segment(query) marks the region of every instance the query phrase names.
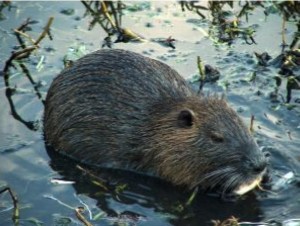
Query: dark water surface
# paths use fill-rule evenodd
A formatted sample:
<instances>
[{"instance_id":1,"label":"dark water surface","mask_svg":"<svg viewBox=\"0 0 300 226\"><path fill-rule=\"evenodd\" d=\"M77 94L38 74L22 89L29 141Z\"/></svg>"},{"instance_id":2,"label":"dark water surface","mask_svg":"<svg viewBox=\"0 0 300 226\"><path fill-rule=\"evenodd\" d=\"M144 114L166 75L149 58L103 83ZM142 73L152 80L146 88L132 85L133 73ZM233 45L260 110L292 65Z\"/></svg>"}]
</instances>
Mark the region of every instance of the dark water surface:
<instances>
[{"instance_id":1,"label":"dark water surface","mask_svg":"<svg viewBox=\"0 0 300 226\"><path fill-rule=\"evenodd\" d=\"M42 131L43 104L36 94L32 86L16 62L16 68L10 67L10 87L17 89L12 93L6 89L3 77L0 78L0 187L9 186L18 196L20 207L20 216L19 225L81 225L75 214L74 208L85 205L90 209L83 214L94 225L210 225L213 219L223 220L235 215L240 221L263 222L283 222L289 219L300 218L300 119L299 90L293 90L290 105L285 104L287 79L282 75L282 84L279 88L277 102L271 99L270 94L276 88L274 76L278 76L278 65L258 66L254 52L268 52L274 59L281 54L283 14L271 3L265 7L255 6L249 11L248 22L245 15L239 18L240 28L252 28L256 31L253 37L256 43L251 45L242 35L227 42L221 42L217 34L220 24L216 23L211 11L201 10L206 19L202 19L196 12L187 10L183 12L178 2L158 2L134 3L124 2L127 6L122 12L122 27L130 29L144 38L144 42L120 42L113 44L113 48L128 49L161 60L178 70L187 80L198 74L197 55L206 63L218 68L222 76L216 83L204 85L204 91L226 92L230 103L250 125L250 116L255 115L254 128L254 135L262 149L271 152L271 169L272 181L264 191L256 190L248 193L235 202L225 202L216 197L212 197L199 192L191 204L184 206L192 192L182 190L158 179L123 171L98 169L94 174L109 181L109 185L104 188L97 180L76 168L76 163L46 151ZM83 17L86 9L81 2L14 2L1 10L0 31L0 68L4 68L6 60L10 57L12 51L17 49L19 45L12 29L16 28L29 17L36 22L30 25L31 30L26 32L36 39L43 29L49 17L53 15L54 21L51 30L53 41L46 38L40 43L40 48L27 59L23 60L33 79L41 84L39 91L44 98L52 80L64 67L63 60L65 56L76 58L74 51L78 49L81 55L101 48L104 38L108 36L97 23L92 30L87 30L93 17L89 15ZM0 225L15 225L12 219L12 203L8 193L0 194ZM297 22L299 27L299 10L284 23L284 38L289 46L297 36ZM226 20L230 20L241 11L242 7L235 3L233 8L227 5L222 9L232 13ZM175 39L176 50L162 42L170 37ZM52 178L75 182L75 184L54 184ZM291 175L290 182L282 181L285 174ZM295 75L299 75L299 65L293 68ZM116 40L117 36L112 36L112 41ZM251 80L256 72L256 79ZM24 38L29 46L30 41Z\"/></svg>"}]
</instances>

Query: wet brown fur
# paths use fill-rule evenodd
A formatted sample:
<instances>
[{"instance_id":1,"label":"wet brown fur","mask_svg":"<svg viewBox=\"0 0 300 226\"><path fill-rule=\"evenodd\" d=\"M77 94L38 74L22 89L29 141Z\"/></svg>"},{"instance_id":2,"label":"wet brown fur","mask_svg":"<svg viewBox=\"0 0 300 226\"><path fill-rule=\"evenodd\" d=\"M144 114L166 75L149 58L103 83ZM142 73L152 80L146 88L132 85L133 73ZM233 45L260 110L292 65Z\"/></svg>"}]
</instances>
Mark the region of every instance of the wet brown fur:
<instances>
[{"instance_id":1,"label":"wet brown fur","mask_svg":"<svg viewBox=\"0 0 300 226\"><path fill-rule=\"evenodd\" d=\"M206 188L210 188L221 185L224 190L229 190L248 180L253 179L258 173L252 173L253 168L257 169L265 164L265 159L240 118L228 105L224 99L216 96L198 96L178 73L165 64L129 51L119 50L100 50L86 56L79 60L70 68L63 71L53 82L47 94L44 121L45 138L55 149L73 158L89 164L128 169L152 173L179 185L185 185L191 188L200 185ZM183 119L178 116L184 113Z\"/></svg>"}]
</instances>

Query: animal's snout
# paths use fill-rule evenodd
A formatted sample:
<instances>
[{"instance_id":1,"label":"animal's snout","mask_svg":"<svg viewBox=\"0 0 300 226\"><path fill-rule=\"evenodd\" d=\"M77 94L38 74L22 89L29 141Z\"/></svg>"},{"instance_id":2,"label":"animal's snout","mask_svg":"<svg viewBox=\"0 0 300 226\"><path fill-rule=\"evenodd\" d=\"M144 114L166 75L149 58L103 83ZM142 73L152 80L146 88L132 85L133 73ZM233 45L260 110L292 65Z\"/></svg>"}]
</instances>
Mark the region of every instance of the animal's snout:
<instances>
[{"instance_id":1,"label":"animal's snout","mask_svg":"<svg viewBox=\"0 0 300 226\"><path fill-rule=\"evenodd\" d=\"M249 163L248 161L248 166L251 171L255 174L259 174L265 172L269 163L269 153L260 153L256 158L250 159Z\"/></svg>"},{"instance_id":2,"label":"animal's snout","mask_svg":"<svg viewBox=\"0 0 300 226\"><path fill-rule=\"evenodd\" d=\"M250 167L251 167L253 172L257 174L261 173L266 170L268 164L267 160L263 160L263 161L256 163L257 162L253 163L250 163Z\"/></svg>"},{"instance_id":3,"label":"animal's snout","mask_svg":"<svg viewBox=\"0 0 300 226\"><path fill-rule=\"evenodd\" d=\"M245 169L248 173L255 174L255 175L260 174L264 172L266 172L266 170L269 164L269 159L270 153L264 152L260 151L262 150L257 149L257 151L252 152L252 155L248 156L244 156L242 159Z\"/></svg>"},{"instance_id":4,"label":"animal's snout","mask_svg":"<svg viewBox=\"0 0 300 226\"><path fill-rule=\"evenodd\" d=\"M256 144L255 147L252 147L251 155L248 158L247 162L247 166L248 170L249 170L255 174L260 174L267 171L268 170L266 170L269 164L269 161L270 153L266 151L262 151Z\"/></svg>"}]
</instances>

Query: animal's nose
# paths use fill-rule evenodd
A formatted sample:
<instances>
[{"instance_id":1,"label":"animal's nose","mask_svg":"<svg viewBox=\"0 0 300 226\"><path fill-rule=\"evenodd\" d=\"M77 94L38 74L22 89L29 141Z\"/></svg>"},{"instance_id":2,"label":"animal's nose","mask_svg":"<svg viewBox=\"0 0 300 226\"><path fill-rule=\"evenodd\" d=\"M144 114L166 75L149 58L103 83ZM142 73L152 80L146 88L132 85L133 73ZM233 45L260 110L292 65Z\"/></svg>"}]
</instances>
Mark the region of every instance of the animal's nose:
<instances>
[{"instance_id":1,"label":"animal's nose","mask_svg":"<svg viewBox=\"0 0 300 226\"><path fill-rule=\"evenodd\" d=\"M249 163L249 167L252 172L256 174L259 174L265 171L266 171L266 169L269 164L270 153L266 151L263 151L258 148L255 150L257 151L255 157L251 159L248 160L251 160L247 163Z\"/></svg>"},{"instance_id":2,"label":"animal's nose","mask_svg":"<svg viewBox=\"0 0 300 226\"><path fill-rule=\"evenodd\" d=\"M251 170L256 174L258 174L266 170L267 166L268 166L268 162L267 158L262 158L264 159L260 159L259 161L254 161L250 163Z\"/></svg>"},{"instance_id":3,"label":"animal's nose","mask_svg":"<svg viewBox=\"0 0 300 226\"><path fill-rule=\"evenodd\" d=\"M258 165L254 165L253 168L253 172L255 173L259 173L263 172L266 168L267 167L267 163L265 162L263 163L262 163Z\"/></svg>"}]
</instances>

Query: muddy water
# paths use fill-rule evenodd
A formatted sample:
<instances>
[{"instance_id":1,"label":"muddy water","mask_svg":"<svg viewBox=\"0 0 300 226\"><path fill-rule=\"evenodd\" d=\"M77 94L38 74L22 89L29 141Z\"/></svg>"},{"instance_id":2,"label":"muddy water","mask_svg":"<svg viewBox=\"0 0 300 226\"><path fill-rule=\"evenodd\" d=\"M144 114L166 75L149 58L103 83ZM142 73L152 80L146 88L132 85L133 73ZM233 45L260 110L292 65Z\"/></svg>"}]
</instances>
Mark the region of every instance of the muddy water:
<instances>
[{"instance_id":1,"label":"muddy water","mask_svg":"<svg viewBox=\"0 0 300 226\"><path fill-rule=\"evenodd\" d=\"M270 5L267 11L271 13L266 17L263 8L259 6L249 13L247 21L245 16L240 18L241 27L253 27L256 32L254 36L256 44L249 45L241 36L233 40L230 44L219 41L216 36L218 26L214 24L210 11L201 11L207 19L203 19L196 13L186 9L183 13L178 2L126 3L127 9L123 10L122 27L130 29L144 38L143 42L114 43L112 47L132 50L162 61L170 65L177 70L187 79L191 80L198 72L196 60L198 55L207 64L217 67L222 76L216 83L204 85L204 91L225 92L231 105L236 109L246 122L250 124L250 117L254 114L254 135L262 149L271 152L271 169L272 180L265 190L254 190L234 202L225 202L217 198L199 192L191 204L185 205L191 194L158 179L123 171L97 169L94 173L109 182L108 187L94 183L95 179L77 169L74 162L57 155L50 150L46 151L42 133L42 123L43 105L19 66L10 69L10 85L17 90L11 94L6 88L2 77L0 81L0 187L8 186L18 195L20 207L20 225L80 225L73 208L85 205L89 210L83 214L94 225L209 225L212 219L222 220L235 215L240 221L263 222L283 222L289 219L300 218L300 192L299 188L300 156L300 106L296 103L300 95L300 91L294 90L290 106L283 103L286 93L285 84L288 80L283 77L279 92L278 101L271 101L270 94L276 87L274 77L278 75L279 69L272 65L265 67L258 65L254 52L268 52L274 59L282 52L282 16ZM51 30L53 41L46 38L40 43L40 49L24 62L34 80L40 82L39 91L44 99L51 81L64 66L63 59L67 54L72 59L102 47L104 38L108 36L98 24L91 30L87 29L93 18L89 15L84 17L85 7L81 2L15 2L9 7L2 9L0 25L0 68L4 68L5 62L18 44L12 29L16 28L29 17L36 22L30 24L31 30L26 32L34 38L38 37L50 16L55 17ZM0 225L14 225L12 219L12 203L8 193L0 195ZM297 30L296 22L300 18L296 17L285 23L284 38L287 44L291 43ZM175 39L175 49L160 42L170 37ZM75 182L75 184L54 184L51 179L58 179ZM228 5L224 8L236 15L241 9L236 3L232 10ZM283 175L291 175L290 181L284 181ZM255 80L251 79L255 72ZM80 53L74 55L75 50ZM193 85L197 88L198 82Z\"/></svg>"}]
</instances>

